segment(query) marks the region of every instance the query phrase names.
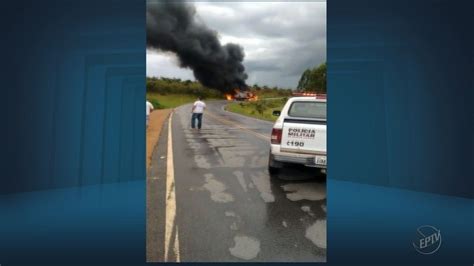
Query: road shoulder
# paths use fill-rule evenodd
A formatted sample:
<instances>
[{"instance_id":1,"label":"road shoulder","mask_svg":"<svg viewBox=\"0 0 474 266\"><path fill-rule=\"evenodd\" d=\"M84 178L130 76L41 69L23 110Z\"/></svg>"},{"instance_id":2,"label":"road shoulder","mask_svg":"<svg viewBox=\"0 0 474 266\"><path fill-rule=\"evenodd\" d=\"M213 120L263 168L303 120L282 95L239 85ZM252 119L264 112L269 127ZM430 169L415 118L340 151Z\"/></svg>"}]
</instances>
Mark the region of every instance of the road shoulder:
<instances>
[{"instance_id":1,"label":"road shoulder","mask_svg":"<svg viewBox=\"0 0 474 266\"><path fill-rule=\"evenodd\" d=\"M150 115L150 123L148 128L146 131L146 167L148 171L155 146L157 145L161 132L164 123L167 119L172 109L162 109L153 111Z\"/></svg>"},{"instance_id":2,"label":"road shoulder","mask_svg":"<svg viewBox=\"0 0 474 266\"><path fill-rule=\"evenodd\" d=\"M147 171L146 194L146 262L164 262L165 250L163 244L165 241L165 231L164 231L166 220L165 210L166 208L166 187L167 161L166 159L168 151L168 129L169 119L165 119L162 128L158 141L151 154L152 159Z\"/></svg>"}]
</instances>

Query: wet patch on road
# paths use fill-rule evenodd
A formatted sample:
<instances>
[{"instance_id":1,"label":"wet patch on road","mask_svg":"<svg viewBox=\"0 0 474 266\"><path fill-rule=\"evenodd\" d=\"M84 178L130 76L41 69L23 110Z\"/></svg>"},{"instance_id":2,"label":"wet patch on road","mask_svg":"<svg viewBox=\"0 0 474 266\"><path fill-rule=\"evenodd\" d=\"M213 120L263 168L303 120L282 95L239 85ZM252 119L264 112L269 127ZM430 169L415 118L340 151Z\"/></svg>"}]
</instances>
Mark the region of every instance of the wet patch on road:
<instances>
[{"instance_id":1,"label":"wet patch on road","mask_svg":"<svg viewBox=\"0 0 474 266\"><path fill-rule=\"evenodd\" d=\"M254 153L253 149L250 145L246 144L244 145L246 146L234 147L230 148L226 147L219 147L218 151L220 156L223 160L223 164L222 166L233 168L240 168L248 166L247 162L247 158L251 158L251 157Z\"/></svg>"},{"instance_id":2,"label":"wet patch on road","mask_svg":"<svg viewBox=\"0 0 474 266\"><path fill-rule=\"evenodd\" d=\"M244 191L246 192L248 191L246 182L244 178L243 173L242 171L234 171L233 173L237 178L239 182L239 183Z\"/></svg>"},{"instance_id":3,"label":"wet patch on road","mask_svg":"<svg viewBox=\"0 0 474 266\"><path fill-rule=\"evenodd\" d=\"M234 231L238 230L238 227L236 222L235 221L230 225L230 229Z\"/></svg>"},{"instance_id":4,"label":"wet patch on road","mask_svg":"<svg viewBox=\"0 0 474 266\"><path fill-rule=\"evenodd\" d=\"M226 217L236 217L236 216L235 212L231 211L226 211L225 214Z\"/></svg>"},{"instance_id":5,"label":"wet patch on road","mask_svg":"<svg viewBox=\"0 0 474 266\"><path fill-rule=\"evenodd\" d=\"M195 155L194 158L195 164L196 162L197 167L205 169L210 169L211 167L211 166L206 157L202 155Z\"/></svg>"},{"instance_id":6,"label":"wet patch on road","mask_svg":"<svg viewBox=\"0 0 474 266\"><path fill-rule=\"evenodd\" d=\"M272 192L271 186L270 177L262 172L259 172L251 175L251 178L255 186L260 193L261 198L267 203L273 202L275 201L275 197Z\"/></svg>"},{"instance_id":7,"label":"wet patch on road","mask_svg":"<svg viewBox=\"0 0 474 266\"><path fill-rule=\"evenodd\" d=\"M233 219L232 224L230 226L231 230L238 230L238 225L242 225L242 220L240 216L238 215L233 211L225 211L225 216L228 217L232 217Z\"/></svg>"},{"instance_id":8,"label":"wet patch on road","mask_svg":"<svg viewBox=\"0 0 474 266\"><path fill-rule=\"evenodd\" d=\"M178 154L181 164L176 166L176 170L180 172L181 184L187 192L196 193L195 197L188 197L186 193L181 193L187 202L180 205L181 209L193 208L193 215L182 215L181 218L188 217L186 222L189 235L198 239L207 238L206 245L200 241L193 242L187 246L202 255L210 250L208 255L202 256L202 260L216 256L225 261L239 261L243 260L264 261L271 259L275 261L319 261L326 252L326 182L322 180L315 180L315 173L312 169L293 167L284 168L278 177L292 177L287 180L269 176L267 169L269 143L258 140L240 129L219 124L219 120L208 119L200 131L189 129L189 114L177 109L176 119L181 120L182 128L174 129L180 138L176 146L182 151ZM204 223L204 227L209 228L204 232L194 224ZM293 178L311 180L302 182ZM215 230L216 234L209 234L210 230Z\"/></svg>"}]
</instances>

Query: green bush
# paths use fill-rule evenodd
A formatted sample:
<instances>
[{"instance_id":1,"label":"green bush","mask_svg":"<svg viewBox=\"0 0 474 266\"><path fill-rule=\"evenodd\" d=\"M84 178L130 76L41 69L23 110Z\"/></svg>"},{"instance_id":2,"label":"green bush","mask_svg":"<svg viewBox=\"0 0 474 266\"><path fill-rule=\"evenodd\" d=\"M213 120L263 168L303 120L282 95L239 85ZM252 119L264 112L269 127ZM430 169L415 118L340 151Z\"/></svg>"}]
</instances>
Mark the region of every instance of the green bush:
<instances>
[{"instance_id":1,"label":"green bush","mask_svg":"<svg viewBox=\"0 0 474 266\"><path fill-rule=\"evenodd\" d=\"M265 110L267 109L265 101L257 101L255 105L255 109L258 113L262 115Z\"/></svg>"},{"instance_id":2,"label":"green bush","mask_svg":"<svg viewBox=\"0 0 474 266\"><path fill-rule=\"evenodd\" d=\"M163 109L164 107L160 104L158 100L154 99L149 99L149 102L153 105L154 109Z\"/></svg>"}]
</instances>

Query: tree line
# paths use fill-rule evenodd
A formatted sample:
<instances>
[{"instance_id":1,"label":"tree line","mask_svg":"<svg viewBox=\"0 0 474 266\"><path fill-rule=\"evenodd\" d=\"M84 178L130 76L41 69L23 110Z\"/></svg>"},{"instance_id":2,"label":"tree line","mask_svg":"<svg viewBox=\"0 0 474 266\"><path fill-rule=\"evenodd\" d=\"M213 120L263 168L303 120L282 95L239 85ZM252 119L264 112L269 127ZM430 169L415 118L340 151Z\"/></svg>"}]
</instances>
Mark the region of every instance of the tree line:
<instances>
[{"instance_id":1,"label":"tree line","mask_svg":"<svg viewBox=\"0 0 474 266\"><path fill-rule=\"evenodd\" d=\"M205 98L222 98L224 93L218 90L206 87L197 81L186 80L182 80L178 78L152 77L146 77L146 86L147 92L157 93L162 95L173 94L184 94L204 97ZM297 86L297 91L302 92L307 92L326 93L326 71L327 73L326 62L316 67L307 69L302 74ZM291 95L293 89L276 87L277 86L270 87L265 85L261 86L257 84L252 85L248 88L259 95L265 95L286 96Z\"/></svg>"},{"instance_id":2,"label":"tree line","mask_svg":"<svg viewBox=\"0 0 474 266\"><path fill-rule=\"evenodd\" d=\"M186 80L182 80L178 78L154 77L146 77L146 86L147 92L156 93L163 95L174 94L185 94L189 95L200 96L204 98L222 98L224 93L218 90L206 87L197 81ZM248 89L258 94L271 95L277 96L282 95L286 96L291 94L292 90L280 88L275 86L271 87L265 85L261 86L257 84L255 84L248 87Z\"/></svg>"},{"instance_id":3,"label":"tree line","mask_svg":"<svg viewBox=\"0 0 474 266\"><path fill-rule=\"evenodd\" d=\"M297 86L297 90L301 92L302 91L321 93L327 93L326 82L326 74L327 70L326 63L320 65L311 69L306 69L303 73L299 81Z\"/></svg>"}]
</instances>

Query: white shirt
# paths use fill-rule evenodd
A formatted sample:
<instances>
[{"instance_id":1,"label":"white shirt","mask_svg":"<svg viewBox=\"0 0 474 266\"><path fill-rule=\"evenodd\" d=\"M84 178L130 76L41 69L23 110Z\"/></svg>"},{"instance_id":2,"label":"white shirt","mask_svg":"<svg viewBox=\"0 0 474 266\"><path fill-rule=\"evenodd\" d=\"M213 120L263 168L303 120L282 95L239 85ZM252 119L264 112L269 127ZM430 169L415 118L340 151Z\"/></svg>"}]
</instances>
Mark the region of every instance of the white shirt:
<instances>
[{"instance_id":1,"label":"white shirt","mask_svg":"<svg viewBox=\"0 0 474 266\"><path fill-rule=\"evenodd\" d=\"M148 101L146 101L146 114L147 116L150 115L151 110L154 110L154 108L152 104Z\"/></svg>"},{"instance_id":2,"label":"white shirt","mask_svg":"<svg viewBox=\"0 0 474 266\"><path fill-rule=\"evenodd\" d=\"M193 114L194 113L203 113L205 108L206 108L206 104L203 102L198 100L198 101L195 102L193 106L194 106Z\"/></svg>"}]
</instances>

